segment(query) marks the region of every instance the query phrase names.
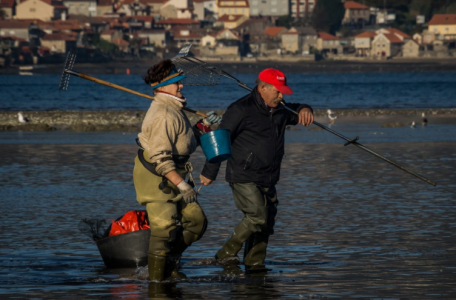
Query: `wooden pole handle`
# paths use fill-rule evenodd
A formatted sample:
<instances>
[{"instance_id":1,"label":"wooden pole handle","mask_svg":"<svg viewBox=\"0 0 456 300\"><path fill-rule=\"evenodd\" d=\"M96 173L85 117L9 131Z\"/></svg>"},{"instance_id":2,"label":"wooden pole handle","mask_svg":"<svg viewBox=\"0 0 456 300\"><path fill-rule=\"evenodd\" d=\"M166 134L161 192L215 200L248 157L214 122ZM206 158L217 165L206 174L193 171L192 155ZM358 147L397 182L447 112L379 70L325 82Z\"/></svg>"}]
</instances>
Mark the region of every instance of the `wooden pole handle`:
<instances>
[{"instance_id":1,"label":"wooden pole handle","mask_svg":"<svg viewBox=\"0 0 456 300\"><path fill-rule=\"evenodd\" d=\"M78 77L100 84L117 89L136 95L142 97L147 98L154 101L154 97L149 95L138 92L118 85L99 79L85 74L80 73L76 73ZM185 107L184 106L183 110L199 115L203 117L208 117L207 115L201 112ZM70 73L73 74L75 73Z\"/></svg>"}]
</instances>

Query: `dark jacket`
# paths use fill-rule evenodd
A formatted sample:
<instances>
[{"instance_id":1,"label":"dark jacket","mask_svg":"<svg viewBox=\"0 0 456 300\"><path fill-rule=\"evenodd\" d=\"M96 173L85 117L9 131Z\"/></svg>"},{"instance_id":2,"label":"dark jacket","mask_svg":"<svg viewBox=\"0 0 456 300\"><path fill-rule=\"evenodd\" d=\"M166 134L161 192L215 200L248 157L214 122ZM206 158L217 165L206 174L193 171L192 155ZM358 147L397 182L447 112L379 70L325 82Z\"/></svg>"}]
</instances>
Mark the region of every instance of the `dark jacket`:
<instances>
[{"instance_id":1,"label":"dark jacket","mask_svg":"<svg viewBox=\"0 0 456 300\"><path fill-rule=\"evenodd\" d=\"M298 122L298 116L279 105L271 114L260 95L256 86L252 92L230 105L226 111L220 124L219 128L230 130L232 157L228 160L226 174L226 182L242 183L253 182L263 186L274 186L279 180L281 163L284 153L284 136L286 125L296 125ZM212 180L216 178L220 165L206 162L201 175ZM304 107L311 108L308 105L287 103L287 106L298 112Z\"/></svg>"}]
</instances>

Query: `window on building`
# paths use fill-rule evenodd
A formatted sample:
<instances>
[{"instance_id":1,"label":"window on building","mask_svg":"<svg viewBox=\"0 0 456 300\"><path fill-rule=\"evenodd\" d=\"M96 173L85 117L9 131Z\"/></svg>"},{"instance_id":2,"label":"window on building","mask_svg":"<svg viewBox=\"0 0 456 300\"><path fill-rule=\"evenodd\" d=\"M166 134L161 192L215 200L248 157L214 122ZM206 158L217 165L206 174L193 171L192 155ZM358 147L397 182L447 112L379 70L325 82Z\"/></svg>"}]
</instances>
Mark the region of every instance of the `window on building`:
<instances>
[{"instance_id":1,"label":"window on building","mask_svg":"<svg viewBox=\"0 0 456 300\"><path fill-rule=\"evenodd\" d=\"M36 9L35 8L31 8L30 7L29 12L36 12Z\"/></svg>"}]
</instances>

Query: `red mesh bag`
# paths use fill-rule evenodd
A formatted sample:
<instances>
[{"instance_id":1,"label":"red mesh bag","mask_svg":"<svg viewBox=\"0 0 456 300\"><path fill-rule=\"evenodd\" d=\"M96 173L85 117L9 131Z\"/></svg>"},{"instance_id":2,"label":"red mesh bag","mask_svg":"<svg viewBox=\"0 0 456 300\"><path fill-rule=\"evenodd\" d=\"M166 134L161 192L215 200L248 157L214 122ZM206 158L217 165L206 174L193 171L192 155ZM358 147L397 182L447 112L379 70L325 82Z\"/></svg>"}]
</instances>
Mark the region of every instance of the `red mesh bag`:
<instances>
[{"instance_id":1,"label":"red mesh bag","mask_svg":"<svg viewBox=\"0 0 456 300\"><path fill-rule=\"evenodd\" d=\"M150 228L146 215L146 211L137 211L136 210L128 212L124 215L118 220L112 221L111 229L109 235L112 236L131 232Z\"/></svg>"}]
</instances>

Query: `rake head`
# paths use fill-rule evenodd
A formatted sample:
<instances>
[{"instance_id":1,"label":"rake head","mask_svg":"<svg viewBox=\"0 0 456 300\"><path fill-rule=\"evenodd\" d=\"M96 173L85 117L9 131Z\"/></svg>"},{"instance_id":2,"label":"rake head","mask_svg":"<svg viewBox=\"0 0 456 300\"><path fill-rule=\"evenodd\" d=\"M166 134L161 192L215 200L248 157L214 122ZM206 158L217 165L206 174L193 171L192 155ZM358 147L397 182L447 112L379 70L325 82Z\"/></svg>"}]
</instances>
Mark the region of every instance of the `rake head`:
<instances>
[{"instance_id":1,"label":"rake head","mask_svg":"<svg viewBox=\"0 0 456 300\"><path fill-rule=\"evenodd\" d=\"M191 43L187 45L185 45L175 57L171 59L173 63L179 71L186 75L186 78L182 80L182 84L189 86L205 86L216 85L219 83L222 72L221 70L211 66L204 62L188 55L191 47Z\"/></svg>"},{"instance_id":2,"label":"rake head","mask_svg":"<svg viewBox=\"0 0 456 300\"><path fill-rule=\"evenodd\" d=\"M73 52L68 52L65 63L60 82L59 87L60 90L62 90L66 91L68 88L69 83L70 75L67 71L72 71L73 66L76 58L76 54L72 53Z\"/></svg>"}]
</instances>

